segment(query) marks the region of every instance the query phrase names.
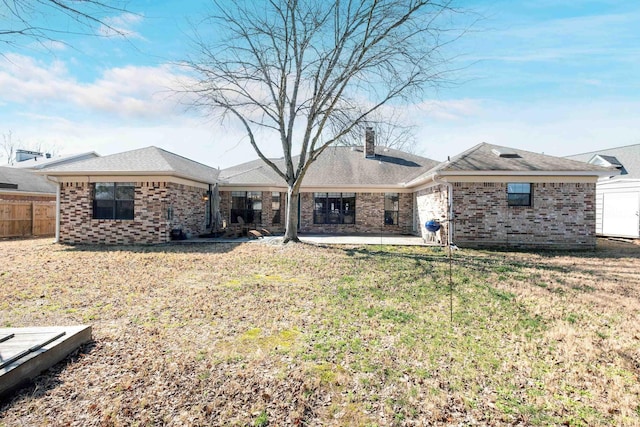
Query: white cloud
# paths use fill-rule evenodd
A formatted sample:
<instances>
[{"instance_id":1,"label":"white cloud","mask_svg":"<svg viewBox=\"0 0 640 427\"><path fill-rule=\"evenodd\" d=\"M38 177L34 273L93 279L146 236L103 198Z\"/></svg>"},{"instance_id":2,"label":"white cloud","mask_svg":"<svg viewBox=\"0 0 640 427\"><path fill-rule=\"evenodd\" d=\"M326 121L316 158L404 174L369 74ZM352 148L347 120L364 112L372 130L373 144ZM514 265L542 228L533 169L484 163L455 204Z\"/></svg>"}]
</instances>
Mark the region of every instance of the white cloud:
<instances>
[{"instance_id":1,"label":"white cloud","mask_svg":"<svg viewBox=\"0 0 640 427\"><path fill-rule=\"evenodd\" d=\"M29 107L35 104L50 104L59 109L65 107L82 109L84 114L92 113L106 113L112 117L131 118L161 119L170 114L176 114L180 109L172 88L177 87L181 77L168 65L153 67L128 66L106 70L99 78L92 82L82 84L71 75L65 63L58 61L47 63L40 62L28 57L17 55L8 55L9 61L0 62L0 90L5 100L25 105Z\"/></svg>"},{"instance_id":2,"label":"white cloud","mask_svg":"<svg viewBox=\"0 0 640 427\"><path fill-rule=\"evenodd\" d=\"M417 105L407 107L412 110L416 109L415 114L410 114L410 116L416 117L416 114L423 120L435 119L440 120L462 120L468 117L476 115L480 113L482 106L482 100L476 99L457 99L455 100L427 100Z\"/></svg>"},{"instance_id":3,"label":"white cloud","mask_svg":"<svg viewBox=\"0 0 640 427\"><path fill-rule=\"evenodd\" d=\"M28 46L29 49L33 49L35 51L58 52L66 50L69 46L65 43L60 41L54 40L39 40L32 43Z\"/></svg>"},{"instance_id":4,"label":"white cloud","mask_svg":"<svg viewBox=\"0 0 640 427\"><path fill-rule=\"evenodd\" d=\"M531 17L527 15L527 6L523 6L523 12L512 16L500 9L493 11L493 16L483 23L491 30L477 33L475 41L482 41L481 49L475 49L470 60L499 60L509 62L553 62L570 60L584 63L585 59L596 57L623 60L636 57L639 53L637 23L640 19L640 8L629 3L630 9L622 13L592 14L582 11L576 11L574 16L542 20L535 18L537 11L531 12ZM547 8L567 11L555 2ZM533 2L531 8L539 7L538 2Z\"/></svg>"},{"instance_id":5,"label":"white cloud","mask_svg":"<svg viewBox=\"0 0 640 427\"><path fill-rule=\"evenodd\" d=\"M143 21L143 16L139 14L129 13L128 12L117 16L112 17L108 17L103 20L104 24L99 27L98 32L100 34L107 37L117 37L144 39L141 35L132 29Z\"/></svg>"},{"instance_id":6,"label":"white cloud","mask_svg":"<svg viewBox=\"0 0 640 427\"><path fill-rule=\"evenodd\" d=\"M552 99L533 102L511 102L505 103L486 100L478 100L478 108L473 115L454 121L432 117L419 118L423 121L417 138L424 156L441 160L460 153L481 142L485 142L547 154L561 156L632 144L640 142L640 123L637 119L636 111L640 110L640 101L627 101L616 99L605 99L591 103L578 100L557 101Z\"/></svg>"},{"instance_id":7,"label":"white cloud","mask_svg":"<svg viewBox=\"0 0 640 427\"><path fill-rule=\"evenodd\" d=\"M592 103L573 101L559 102L551 100L538 102L506 103L476 99L425 101L432 108L431 112L421 107L407 110L407 114L417 125L418 152L426 157L442 160L460 153L483 141L499 145L560 156L631 144L640 143L640 123L637 119L640 103L613 99ZM95 151L103 155L154 145L212 166L227 167L257 158L247 141L244 132L232 121L221 124L179 114L168 116L166 122L141 123L133 121L107 123L98 116L81 120L75 120L50 114L27 114L7 120L2 123L24 142L41 142L59 147L61 153ZM263 135L259 135L269 157L282 157L278 140L266 141ZM437 113L439 107L456 112L450 115Z\"/></svg>"},{"instance_id":8,"label":"white cloud","mask_svg":"<svg viewBox=\"0 0 640 427\"><path fill-rule=\"evenodd\" d=\"M22 142L42 142L59 148L59 154L66 154L90 151L97 151L101 156L154 145L213 167L226 167L242 163L257 157L247 142L244 134L232 127L216 125L185 116L176 117L170 123L145 125L121 123L117 124L108 124L98 121L75 121L56 116L34 115L21 117L21 120L5 123ZM278 145L274 144L271 151L266 152L270 156L280 156L276 151Z\"/></svg>"}]
</instances>

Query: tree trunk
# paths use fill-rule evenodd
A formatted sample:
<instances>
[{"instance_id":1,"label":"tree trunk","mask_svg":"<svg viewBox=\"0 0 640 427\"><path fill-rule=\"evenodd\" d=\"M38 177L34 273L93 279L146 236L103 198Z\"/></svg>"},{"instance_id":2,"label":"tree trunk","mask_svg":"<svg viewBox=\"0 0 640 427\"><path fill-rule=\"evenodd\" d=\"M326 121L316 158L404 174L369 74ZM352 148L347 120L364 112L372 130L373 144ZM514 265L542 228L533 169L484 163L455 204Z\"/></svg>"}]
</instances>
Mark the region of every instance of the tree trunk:
<instances>
[{"instance_id":1,"label":"tree trunk","mask_svg":"<svg viewBox=\"0 0 640 427\"><path fill-rule=\"evenodd\" d=\"M292 242L299 242L298 233L298 214L299 208L298 204L299 198L299 189L294 185L289 184L287 192L286 219L286 226L284 238L284 243Z\"/></svg>"}]
</instances>

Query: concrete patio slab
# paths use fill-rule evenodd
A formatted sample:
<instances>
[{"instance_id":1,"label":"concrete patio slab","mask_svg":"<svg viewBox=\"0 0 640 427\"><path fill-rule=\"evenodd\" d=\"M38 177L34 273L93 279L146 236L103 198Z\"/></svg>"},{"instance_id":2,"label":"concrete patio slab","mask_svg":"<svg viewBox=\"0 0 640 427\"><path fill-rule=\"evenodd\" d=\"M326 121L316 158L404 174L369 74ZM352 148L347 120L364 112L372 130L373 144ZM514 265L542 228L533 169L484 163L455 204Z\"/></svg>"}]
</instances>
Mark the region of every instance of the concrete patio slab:
<instances>
[{"instance_id":1,"label":"concrete patio slab","mask_svg":"<svg viewBox=\"0 0 640 427\"><path fill-rule=\"evenodd\" d=\"M308 243L331 245L387 245L410 246L442 246L436 242L430 241L424 241L421 237L405 235L342 235L320 234L299 234L300 241ZM278 239L283 237L275 235L257 239L244 237L236 238L198 238L196 237L180 241L172 241L171 244L220 243L230 243L265 242L272 240Z\"/></svg>"},{"instance_id":2,"label":"concrete patio slab","mask_svg":"<svg viewBox=\"0 0 640 427\"><path fill-rule=\"evenodd\" d=\"M335 245L386 245L409 246L438 246L433 242L424 242L421 237L413 236L383 235L336 235L322 234L314 235L300 234L301 241L308 243Z\"/></svg>"}]
</instances>

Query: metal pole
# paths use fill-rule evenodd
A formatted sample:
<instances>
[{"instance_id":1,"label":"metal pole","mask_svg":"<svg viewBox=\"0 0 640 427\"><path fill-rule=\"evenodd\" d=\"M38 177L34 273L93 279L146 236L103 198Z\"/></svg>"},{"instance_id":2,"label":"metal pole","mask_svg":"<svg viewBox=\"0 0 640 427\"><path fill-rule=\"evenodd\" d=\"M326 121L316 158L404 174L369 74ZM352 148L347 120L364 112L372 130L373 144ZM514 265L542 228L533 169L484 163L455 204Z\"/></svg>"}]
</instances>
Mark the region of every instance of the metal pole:
<instances>
[{"instance_id":1,"label":"metal pole","mask_svg":"<svg viewBox=\"0 0 640 427\"><path fill-rule=\"evenodd\" d=\"M450 321L452 325L453 323L453 290L452 269L452 250L450 242L448 246L449 248L449 283L450 305Z\"/></svg>"}]
</instances>

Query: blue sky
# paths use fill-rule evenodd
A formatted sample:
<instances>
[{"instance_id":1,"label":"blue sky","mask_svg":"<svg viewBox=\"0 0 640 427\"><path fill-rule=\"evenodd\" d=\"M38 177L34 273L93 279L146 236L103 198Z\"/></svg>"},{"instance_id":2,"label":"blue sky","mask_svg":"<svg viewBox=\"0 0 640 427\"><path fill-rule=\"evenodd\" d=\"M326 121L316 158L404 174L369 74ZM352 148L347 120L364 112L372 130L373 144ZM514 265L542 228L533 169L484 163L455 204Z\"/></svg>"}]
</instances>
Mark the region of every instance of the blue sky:
<instances>
[{"instance_id":1,"label":"blue sky","mask_svg":"<svg viewBox=\"0 0 640 427\"><path fill-rule=\"evenodd\" d=\"M454 76L455 84L425 95L424 99L406 107L407 116L416 127L417 153L442 161L482 141L554 155L565 155L640 143L640 2L583 0L492 1L466 0L461 4L478 12L484 18L450 52L458 57L452 65L461 68ZM215 167L227 167L256 157L234 123L211 121L180 105L168 89L176 84L177 71L171 62L185 57L189 51L190 23L197 23L206 9L207 1L177 1L131 0L126 7L137 14L116 14L104 18L112 25L130 34L128 38L60 35L60 42L39 44L24 40L14 46L0 45L0 133L13 132L13 138L28 146L55 147L60 154L94 150L101 155L155 145ZM269 155L279 156L277 144Z\"/></svg>"}]
</instances>

